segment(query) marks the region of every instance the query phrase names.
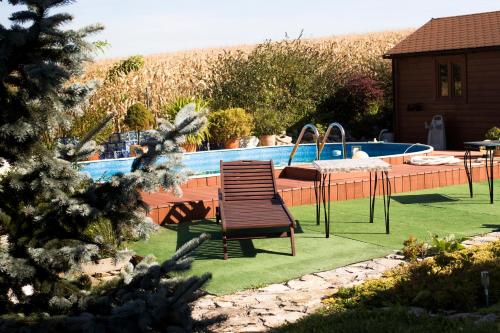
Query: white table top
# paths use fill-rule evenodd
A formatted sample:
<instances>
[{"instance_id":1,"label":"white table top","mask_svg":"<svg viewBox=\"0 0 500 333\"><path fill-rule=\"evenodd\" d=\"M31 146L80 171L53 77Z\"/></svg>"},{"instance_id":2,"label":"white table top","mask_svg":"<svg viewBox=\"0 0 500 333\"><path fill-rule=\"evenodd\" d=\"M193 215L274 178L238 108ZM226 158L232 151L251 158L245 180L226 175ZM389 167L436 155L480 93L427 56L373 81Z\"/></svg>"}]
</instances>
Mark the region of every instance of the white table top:
<instances>
[{"instance_id":1,"label":"white table top","mask_svg":"<svg viewBox=\"0 0 500 333\"><path fill-rule=\"evenodd\" d=\"M376 158L363 158L361 159L351 159L329 160L321 160L313 162L313 166L321 173L347 172L358 171L367 171L371 172L380 171L388 171L392 168L390 164L380 159Z\"/></svg>"}]
</instances>

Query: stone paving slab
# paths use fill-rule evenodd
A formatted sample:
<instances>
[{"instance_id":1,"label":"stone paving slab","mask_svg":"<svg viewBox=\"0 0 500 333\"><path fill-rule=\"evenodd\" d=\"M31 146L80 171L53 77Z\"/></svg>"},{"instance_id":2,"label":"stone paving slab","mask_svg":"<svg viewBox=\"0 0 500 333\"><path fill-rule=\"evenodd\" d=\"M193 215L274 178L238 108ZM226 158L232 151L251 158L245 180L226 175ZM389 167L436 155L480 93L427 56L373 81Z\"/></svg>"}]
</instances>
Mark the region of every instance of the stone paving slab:
<instances>
[{"instance_id":1,"label":"stone paving slab","mask_svg":"<svg viewBox=\"0 0 500 333\"><path fill-rule=\"evenodd\" d=\"M360 284L369 279L378 278L387 270L405 264L402 256L397 254L391 254L387 256L357 263L327 271L309 274L303 276L284 283L273 284L258 289L241 291L231 295L218 296L206 295L195 302L193 306L193 318L199 320L205 320L221 315L226 315L228 319L224 322L212 325L209 329L213 332L265 332L274 327L280 326L286 323L292 323L307 315L316 311L321 305L321 299L332 294L341 287L348 287ZM464 246L480 245L500 239L500 232L493 232L488 234L476 236L463 242Z\"/></svg>"}]
</instances>

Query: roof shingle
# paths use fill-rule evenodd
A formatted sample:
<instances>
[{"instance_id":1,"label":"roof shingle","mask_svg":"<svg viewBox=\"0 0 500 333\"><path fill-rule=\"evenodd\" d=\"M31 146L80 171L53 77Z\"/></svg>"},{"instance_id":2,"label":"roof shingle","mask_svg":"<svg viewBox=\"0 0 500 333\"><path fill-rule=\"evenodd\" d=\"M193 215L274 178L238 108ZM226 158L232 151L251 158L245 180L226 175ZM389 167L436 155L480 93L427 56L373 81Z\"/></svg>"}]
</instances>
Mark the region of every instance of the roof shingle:
<instances>
[{"instance_id":1,"label":"roof shingle","mask_svg":"<svg viewBox=\"0 0 500 333\"><path fill-rule=\"evenodd\" d=\"M389 58L400 55L445 51L480 48L500 46L500 11L482 13L459 16L432 19L416 31L387 52L384 56Z\"/></svg>"}]
</instances>

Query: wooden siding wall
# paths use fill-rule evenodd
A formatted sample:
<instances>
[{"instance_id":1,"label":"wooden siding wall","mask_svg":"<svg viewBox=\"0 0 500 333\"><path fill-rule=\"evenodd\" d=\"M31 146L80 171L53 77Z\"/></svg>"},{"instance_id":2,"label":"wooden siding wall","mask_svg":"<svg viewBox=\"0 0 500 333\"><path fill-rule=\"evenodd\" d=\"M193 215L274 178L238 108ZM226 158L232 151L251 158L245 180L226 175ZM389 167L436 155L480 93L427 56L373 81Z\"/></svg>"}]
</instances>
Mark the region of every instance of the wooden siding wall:
<instances>
[{"instance_id":1,"label":"wooden siding wall","mask_svg":"<svg viewBox=\"0 0 500 333\"><path fill-rule=\"evenodd\" d=\"M440 114L444 116L448 149L462 149L464 141L483 139L486 131L493 126L500 126L500 52L480 52L466 54L466 97L463 102L442 101L436 99L436 56L423 56L394 59L395 77L395 127L396 139L400 142L412 142L427 143L427 131L424 126L425 121L430 123L433 115ZM417 104L421 104L423 111L407 111L408 104Z\"/></svg>"}]
</instances>

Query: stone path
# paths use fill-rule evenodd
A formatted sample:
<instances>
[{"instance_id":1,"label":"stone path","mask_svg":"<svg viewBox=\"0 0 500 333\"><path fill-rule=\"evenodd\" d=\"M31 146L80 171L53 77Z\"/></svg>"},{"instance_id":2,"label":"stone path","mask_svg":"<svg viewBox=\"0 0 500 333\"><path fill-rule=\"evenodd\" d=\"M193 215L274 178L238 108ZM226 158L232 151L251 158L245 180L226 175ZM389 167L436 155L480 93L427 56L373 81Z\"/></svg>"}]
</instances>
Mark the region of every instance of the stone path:
<instances>
[{"instance_id":1,"label":"stone path","mask_svg":"<svg viewBox=\"0 0 500 333\"><path fill-rule=\"evenodd\" d=\"M392 254L385 257L369 260L328 271L310 274L284 283L274 284L255 290L247 290L228 295L221 296L207 295L199 299L193 306L193 319L204 320L223 315L227 316L227 320L221 323L212 325L211 332L263 332L288 322L294 322L303 317L316 311L321 305L321 299L332 294L340 287L347 287L359 284L368 279L380 277L384 271L405 263L402 256L396 254ZM476 236L462 243L466 246L482 244L500 239L500 232L495 232L484 235Z\"/></svg>"}]
</instances>

